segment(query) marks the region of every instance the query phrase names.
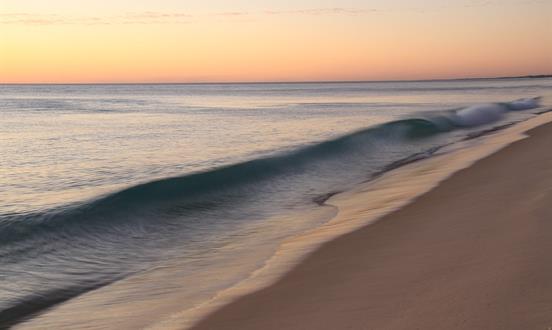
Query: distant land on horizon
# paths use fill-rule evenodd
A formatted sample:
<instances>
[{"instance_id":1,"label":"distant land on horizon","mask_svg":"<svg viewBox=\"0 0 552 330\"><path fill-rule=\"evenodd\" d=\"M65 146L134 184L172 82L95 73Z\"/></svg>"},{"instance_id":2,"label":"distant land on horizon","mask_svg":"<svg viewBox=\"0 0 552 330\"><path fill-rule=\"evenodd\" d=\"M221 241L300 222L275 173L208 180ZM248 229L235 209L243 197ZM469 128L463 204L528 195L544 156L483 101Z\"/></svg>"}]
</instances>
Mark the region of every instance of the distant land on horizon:
<instances>
[{"instance_id":1,"label":"distant land on horizon","mask_svg":"<svg viewBox=\"0 0 552 330\"><path fill-rule=\"evenodd\" d=\"M532 75L518 76L506 77L502 77L490 78L493 79L506 79L525 78L531 78L535 79L544 78L552 78L552 74L544 74L540 75Z\"/></svg>"}]
</instances>

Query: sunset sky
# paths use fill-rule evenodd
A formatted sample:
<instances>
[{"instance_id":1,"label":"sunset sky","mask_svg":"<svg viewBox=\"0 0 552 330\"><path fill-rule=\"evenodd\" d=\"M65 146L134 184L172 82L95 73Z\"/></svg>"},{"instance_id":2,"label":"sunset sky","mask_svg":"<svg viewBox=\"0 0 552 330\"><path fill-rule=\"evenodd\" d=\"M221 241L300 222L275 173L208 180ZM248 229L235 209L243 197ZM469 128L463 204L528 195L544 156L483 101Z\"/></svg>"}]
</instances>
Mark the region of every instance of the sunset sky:
<instances>
[{"instance_id":1,"label":"sunset sky","mask_svg":"<svg viewBox=\"0 0 552 330\"><path fill-rule=\"evenodd\" d=\"M0 83L27 82L164 82L364 80L424 79L519 75L552 73L552 0L363 0L291 1L247 0L79 0L0 0Z\"/></svg>"}]
</instances>

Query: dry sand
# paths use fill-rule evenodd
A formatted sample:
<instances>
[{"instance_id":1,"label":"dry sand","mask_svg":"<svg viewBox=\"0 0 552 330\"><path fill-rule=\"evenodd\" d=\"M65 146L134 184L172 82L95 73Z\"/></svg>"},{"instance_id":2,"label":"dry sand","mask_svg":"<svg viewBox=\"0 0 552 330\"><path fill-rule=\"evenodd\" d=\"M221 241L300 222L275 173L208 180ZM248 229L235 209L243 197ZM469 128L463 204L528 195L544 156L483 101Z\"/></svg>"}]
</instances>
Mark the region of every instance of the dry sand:
<instances>
[{"instance_id":1,"label":"dry sand","mask_svg":"<svg viewBox=\"0 0 552 330\"><path fill-rule=\"evenodd\" d=\"M273 285L243 297L215 312L196 325L195 329L552 329L552 123L529 131L530 138L519 141L455 174L440 185L411 204L386 216L376 223L340 237L324 245Z\"/></svg>"}]
</instances>

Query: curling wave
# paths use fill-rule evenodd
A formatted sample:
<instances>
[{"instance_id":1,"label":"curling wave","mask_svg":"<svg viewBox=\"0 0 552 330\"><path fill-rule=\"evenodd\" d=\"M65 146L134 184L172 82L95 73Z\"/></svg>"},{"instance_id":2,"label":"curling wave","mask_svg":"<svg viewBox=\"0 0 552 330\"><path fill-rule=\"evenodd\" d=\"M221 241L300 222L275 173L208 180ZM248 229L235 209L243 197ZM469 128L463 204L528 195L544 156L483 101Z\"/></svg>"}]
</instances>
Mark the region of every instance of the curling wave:
<instances>
[{"instance_id":1,"label":"curling wave","mask_svg":"<svg viewBox=\"0 0 552 330\"><path fill-rule=\"evenodd\" d=\"M337 157L360 150L367 144L373 144L375 140L408 142L409 139L421 138L457 129L493 123L503 118L506 112L538 108L540 97L516 100L512 102L476 105L464 108L439 112L421 113L415 116L383 124L276 156L252 160L203 172L177 177L163 179L134 186L87 203L31 214L0 216L0 246L28 238L40 232L74 227L95 226L102 222L115 227L120 219L126 221L133 219L127 215L143 212L148 209L159 212L175 203L179 204L181 210L203 209L211 207L199 197L226 190L293 171L299 171L313 163L326 158Z\"/></svg>"}]
</instances>

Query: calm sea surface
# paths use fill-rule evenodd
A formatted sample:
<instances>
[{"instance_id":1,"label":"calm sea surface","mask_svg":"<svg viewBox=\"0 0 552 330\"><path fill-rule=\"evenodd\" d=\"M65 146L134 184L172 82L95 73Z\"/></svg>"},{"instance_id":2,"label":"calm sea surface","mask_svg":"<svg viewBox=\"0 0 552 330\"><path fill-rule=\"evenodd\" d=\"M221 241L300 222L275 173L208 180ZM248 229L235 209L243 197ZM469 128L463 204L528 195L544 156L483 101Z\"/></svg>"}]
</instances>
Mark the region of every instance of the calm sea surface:
<instances>
[{"instance_id":1,"label":"calm sea surface","mask_svg":"<svg viewBox=\"0 0 552 330\"><path fill-rule=\"evenodd\" d=\"M97 85L0 85L0 325L16 324L24 327L69 328L88 326L93 329L145 327L144 319L157 320L172 312L192 307L239 281L263 264L285 238L322 224L334 215L334 210L322 204L325 195L352 187L396 162L418 153L430 154L436 148L463 139L469 134L533 116L535 111L506 111L475 125L459 124L454 110L475 104L508 102L523 97L543 96L543 104L552 104L552 78L415 82L237 84ZM95 309L114 311L100 315L81 313Z\"/></svg>"}]
</instances>

